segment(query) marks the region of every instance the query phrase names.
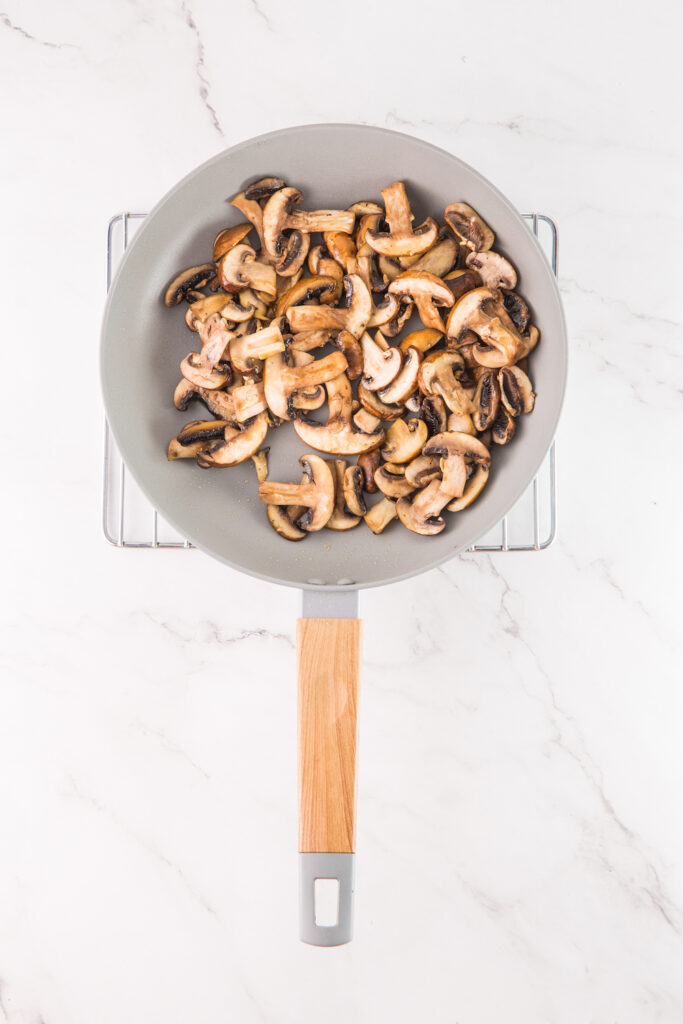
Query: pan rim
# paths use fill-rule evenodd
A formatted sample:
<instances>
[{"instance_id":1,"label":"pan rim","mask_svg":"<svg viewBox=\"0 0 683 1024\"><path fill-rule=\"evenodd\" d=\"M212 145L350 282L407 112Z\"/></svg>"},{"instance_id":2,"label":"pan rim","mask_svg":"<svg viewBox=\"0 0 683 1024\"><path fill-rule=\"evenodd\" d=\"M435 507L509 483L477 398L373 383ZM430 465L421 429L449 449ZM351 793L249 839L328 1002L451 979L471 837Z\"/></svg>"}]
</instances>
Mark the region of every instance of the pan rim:
<instances>
[{"instance_id":1,"label":"pan rim","mask_svg":"<svg viewBox=\"0 0 683 1024\"><path fill-rule=\"evenodd\" d=\"M501 191L476 169L448 150L410 134L375 125L335 122L293 125L246 139L219 152L190 171L165 193L150 211L127 250L111 283L104 309L100 339L100 383L109 426L123 459L143 494L171 526L188 539L197 549L236 570L263 581L300 590L321 591L354 591L398 583L438 567L466 550L493 527L511 509L539 471L553 440L565 401L567 382L568 344L566 319L557 281L539 242L514 206ZM116 407L109 390L105 361L109 323L119 281L131 253L144 242L145 233L163 208L192 180L214 164L255 144L295 132L315 131L320 130L351 130L406 139L430 153L436 153L460 164L481 181L524 229L540 254L548 284L555 294L560 338L555 339L561 356L557 366L559 399L549 420L551 428L547 431L550 441L533 465L532 471L524 473L522 485L516 488L503 512L497 511L487 519L472 537L443 554L428 559L418 567L377 580L345 583L317 583L272 576L236 562L201 542L185 524L180 524L159 505L157 498L152 495L143 474L141 479L130 466L126 443L122 445L116 429L116 416L111 417L111 410Z\"/></svg>"}]
</instances>

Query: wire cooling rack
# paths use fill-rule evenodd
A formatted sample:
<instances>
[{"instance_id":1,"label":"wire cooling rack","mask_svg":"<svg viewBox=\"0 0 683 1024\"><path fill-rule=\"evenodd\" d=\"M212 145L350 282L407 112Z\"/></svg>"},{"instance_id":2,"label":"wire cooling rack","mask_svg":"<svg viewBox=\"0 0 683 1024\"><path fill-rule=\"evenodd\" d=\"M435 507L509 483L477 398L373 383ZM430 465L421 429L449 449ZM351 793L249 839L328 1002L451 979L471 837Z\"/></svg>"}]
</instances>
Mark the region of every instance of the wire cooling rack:
<instances>
[{"instance_id":1,"label":"wire cooling rack","mask_svg":"<svg viewBox=\"0 0 683 1024\"><path fill-rule=\"evenodd\" d=\"M143 495L133 477L128 473L105 419L103 494L103 530L108 543L120 548L189 549L194 547L169 525ZM538 473L519 500L501 521L468 550L477 552L538 551L549 547L555 539L557 524L556 449L554 442ZM128 245L147 214L126 212L114 216L109 222L107 236L107 289ZM558 233L554 221L545 214L533 213L523 216L541 244L556 275L558 266Z\"/></svg>"}]
</instances>

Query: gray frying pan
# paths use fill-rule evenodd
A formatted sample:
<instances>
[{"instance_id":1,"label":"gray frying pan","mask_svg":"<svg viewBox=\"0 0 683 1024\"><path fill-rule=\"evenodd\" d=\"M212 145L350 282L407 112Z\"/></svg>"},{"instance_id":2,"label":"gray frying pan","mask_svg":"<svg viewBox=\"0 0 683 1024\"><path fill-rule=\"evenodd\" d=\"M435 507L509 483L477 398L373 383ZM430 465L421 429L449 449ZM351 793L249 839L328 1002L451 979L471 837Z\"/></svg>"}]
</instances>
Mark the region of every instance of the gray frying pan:
<instances>
[{"instance_id":1,"label":"gray frying pan","mask_svg":"<svg viewBox=\"0 0 683 1024\"><path fill-rule=\"evenodd\" d=\"M148 217L125 256L109 294L104 316L101 351L102 386L108 419L124 459L146 496L167 520L200 549L236 569L270 582L303 589L303 612L298 627L299 729L299 820L301 939L316 945L336 945L351 939L355 816L357 705L360 657L359 589L400 580L437 566L474 542L509 510L534 477L554 436L565 389L567 361L566 330L558 287L538 243L510 203L476 171L447 152L410 136L373 127L354 125L308 125L267 134L230 148L193 171L165 196ZM320 531L295 544L282 539L268 524L250 465L204 471L190 460L168 463L165 456L167 442L194 413L183 418L173 406L172 395L180 376L179 363L192 346L181 311L165 309L161 298L169 281L181 268L205 262L217 230L243 219L225 200L262 175L278 176L303 190L305 209L343 208L360 199L377 199L381 188L398 179L404 180L418 223L429 213L439 217L448 202L463 200L475 207L497 235L495 247L514 261L541 340L531 359L531 374L538 397L532 414L523 418L512 445L495 452L488 485L473 506L448 518L446 530L434 537L417 536L395 522L379 537L362 526L347 532ZM290 428L269 431L271 480L299 480L298 457L306 447Z\"/></svg>"}]
</instances>

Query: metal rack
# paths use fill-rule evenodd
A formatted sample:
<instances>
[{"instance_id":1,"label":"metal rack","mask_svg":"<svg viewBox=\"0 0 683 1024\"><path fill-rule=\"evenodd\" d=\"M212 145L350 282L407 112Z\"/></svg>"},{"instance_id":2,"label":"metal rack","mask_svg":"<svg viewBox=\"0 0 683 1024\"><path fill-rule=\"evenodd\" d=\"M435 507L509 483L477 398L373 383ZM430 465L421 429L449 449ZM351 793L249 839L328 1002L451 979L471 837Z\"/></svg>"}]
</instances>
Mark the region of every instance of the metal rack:
<instances>
[{"instance_id":1,"label":"metal rack","mask_svg":"<svg viewBox=\"0 0 683 1024\"><path fill-rule=\"evenodd\" d=\"M192 549L192 545L169 526L144 496L127 470L105 419L103 491L103 531L108 543L120 548ZM497 525L468 550L477 552L538 551L549 547L556 535L557 517L556 447L553 443L537 475L515 505ZM114 216L109 222L107 236L107 289L111 284L113 275L126 249L147 214L126 212ZM554 221L545 214L534 213L523 216L539 240L556 275L558 265L558 233Z\"/></svg>"}]
</instances>

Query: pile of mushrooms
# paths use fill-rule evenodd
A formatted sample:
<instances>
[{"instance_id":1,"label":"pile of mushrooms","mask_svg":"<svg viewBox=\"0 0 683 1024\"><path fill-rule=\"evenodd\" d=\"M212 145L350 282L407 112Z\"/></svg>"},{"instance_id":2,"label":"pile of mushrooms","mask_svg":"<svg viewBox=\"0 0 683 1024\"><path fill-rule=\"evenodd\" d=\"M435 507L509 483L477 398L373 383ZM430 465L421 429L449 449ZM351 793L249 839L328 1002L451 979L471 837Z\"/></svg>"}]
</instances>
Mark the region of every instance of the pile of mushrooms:
<instances>
[{"instance_id":1,"label":"pile of mushrooms","mask_svg":"<svg viewBox=\"0 0 683 1024\"><path fill-rule=\"evenodd\" d=\"M163 300L169 308L186 302L185 319L197 342L180 364L181 379L174 392L174 406L184 412L195 399L213 416L187 423L168 446L168 460L193 459L203 468L234 466L252 458L270 524L285 539L298 540L319 529L349 530L363 521L377 535L395 518L416 534L433 535L445 529L444 511L461 512L481 494L490 474L492 446L511 442L520 416L533 410L535 397L528 374L528 357L540 338L517 286L517 273L507 258L493 250L494 233L471 206L458 201L445 207L443 226L430 217L416 227L404 184L398 180L381 191L383 202L358 201L346 210L302 210L302 193L276 177L262 177L230 201L246 221L218 232L210 262L181 271L169 285ZM288 420L304 445L333 458L310 453L301 456L301 483L268 481L266 434ZM319 420L310 415L327 405ZM413 313L420 322L407 329Z\"/></svg>"}]
</instances>

